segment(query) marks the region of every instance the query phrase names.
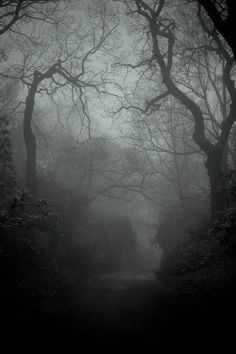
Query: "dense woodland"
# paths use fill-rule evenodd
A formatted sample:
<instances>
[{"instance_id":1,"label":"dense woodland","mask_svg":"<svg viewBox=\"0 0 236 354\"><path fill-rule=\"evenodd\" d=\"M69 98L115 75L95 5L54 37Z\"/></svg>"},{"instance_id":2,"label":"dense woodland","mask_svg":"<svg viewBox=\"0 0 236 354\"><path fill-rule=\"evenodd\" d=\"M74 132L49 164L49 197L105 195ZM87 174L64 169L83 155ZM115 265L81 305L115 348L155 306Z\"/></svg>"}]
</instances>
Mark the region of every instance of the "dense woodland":
<instances>
[{"instance_id":1,"label":"dense woodland","mask_svg":"<svg viewBox=\"0 0 236 354\"><path fill-rule=\"evenodd\" d=\"M0 0L0 231L1 303L8 333L25 327L24 320L29 317L47 316L42 309L53 304L65 304L84 292L102 276L109 274L151 269L164 299L179 310L187 298L192 319L192 298L202 303L207 297L210 304L220 303L226 311L233 311L236 252L236 92L235 83L236 39L233 28L236 10L233 0L27 0ZM165 309L161 314L165 321Z\"/></svg>"}]
</instances>

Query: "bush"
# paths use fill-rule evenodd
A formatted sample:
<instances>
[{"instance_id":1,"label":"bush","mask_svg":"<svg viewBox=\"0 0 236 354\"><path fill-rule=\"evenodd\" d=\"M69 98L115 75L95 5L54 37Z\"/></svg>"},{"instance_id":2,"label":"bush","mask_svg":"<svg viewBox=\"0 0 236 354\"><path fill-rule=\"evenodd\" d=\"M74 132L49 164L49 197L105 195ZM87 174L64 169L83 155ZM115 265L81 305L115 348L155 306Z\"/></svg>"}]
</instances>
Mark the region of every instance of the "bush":
<instances>
[{"instance_id":1,"label":"bush","mask_svg":"<svg viewBox=\"0 0 236 354\"><path fill-rule=\"evenodd\" d=\"M160 222L159 220L155 238L155 242L159 245L165 254L171 252L182 243L188 240L189 236L194 234L195 238L200 238L205 236L207 232L209 226L209 222L206 209L203 205L202 201L196 198L188 202L185 207L185 213L179 206L179 204L175 204L170 206L161 217Z\"/></svg>"},{"instance_id":2,"label":"bush","mask_svg":"<svg viewBox=\"0 0 236 354\"><path fill-rule=\"evenodd\" d=\"M25 203L29 210L29 200L23 200L21 197L20 201L14 201L14 210L13 206L8 210L2 211L0 219L0 231L1 235L0 248L0 260L2 273L1 276L2 285L1 289L4 289L2 294L7 302L11 299L15 304L27 301L33 301L34 298L51 297L58 287L60 280L56 268L58 253L58 249L60 245L60 238L57 233L57 217L55 213L43 209L41 202L31 205L34 210L33 214L24 208ZM35 212L38 208L38 213Z\"/></svg>"},{"instance_id":3,"label":"bush","mask_svg":"<svg viewBox=\"0 0 236 354\"><path fill-rule=\"evenodd\" d=\"M219 261L225 258L235 258L236 252L236 183L236 176L233 171L229 171L220 187L225 191L226 200L227 204L225 209L220 213L218 219L206 228L207 224L200 225L199 230L192 236L188 239L183 241L168 254L163 259L161 266L162 273L181 274L190 272ZM199 238L198 235L204 235Z\"/></svg>"}]
</instances>

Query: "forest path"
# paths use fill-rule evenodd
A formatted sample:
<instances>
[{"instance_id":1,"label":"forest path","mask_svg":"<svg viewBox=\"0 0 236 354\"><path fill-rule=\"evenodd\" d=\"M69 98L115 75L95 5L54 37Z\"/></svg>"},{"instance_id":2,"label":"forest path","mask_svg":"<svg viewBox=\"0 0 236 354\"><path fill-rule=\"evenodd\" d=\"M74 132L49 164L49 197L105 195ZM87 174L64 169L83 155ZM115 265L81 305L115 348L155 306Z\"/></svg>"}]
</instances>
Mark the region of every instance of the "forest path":
<instances>
[{"instance_id":1,"label":"forest path","mask_svg":"<svg viewBox=\"0 0 236 354\"><path fill-rule=\"evenodd\" d=\"M83 286L79 285L77 289L75 288L72 295L59 301L51 300L41 304L29 305L11 318L10 319L10 324L13 320L14 325L10 330L6 327L6 337L10 334L17 338L25 338L25 336L35 339L40 338L44 341L47 340L52 341L58 344L62 342L68 343L87 344L105 343L120 344L129 343L136 346L144 342L149 344L161 340L166 341L166 337L167 333L163 325L167 318L166 313L166 306L163 307L163 300L165 297L161 283L157 279L153 271L136 270L138 271L128 271L114 272L103 275L92 276ZM163 329L166 335L163 337Z\"/></svg>"},{"instance_id":2,"label":"forest path","mask_svg":"<svg viewBox=\"0 0 236 354\"><path fill-rule=\"evenodd\" d=\"M71 303L71 313L73 312L72 328L70 330L75 336L78 331L84 335L93 335L93 337L102 338L106 337L111 338L140 338L138 337L152 339L156 338L157 330L161 323L159 311L157 310L159 302L160 285L157 281L153 272L147 271L126 271L122 272L117 272L104 275L90 282L83 294L76 301Z\"/></svg>"},{"instance_id":3,"label":"forest path","mask_svg":"<svg viewBox=\"0 0 236 354\"><path fill-rule=\"evenodd\" d=\"M183 298L175 298L157 278L154 272L138 270L134 271L115 272L91 278L82 289L78 287L73 296L60 303L51 303L34 314L24 317L24 326L17 328L17 333L23 338L25 334L43 338L48 338L56 343L64 342L91 345L95 345L100 342L108 344L118 345L128 343L137 348L145 342L145 348L151 348L152 344L165 347L169 344L181 344L187 339L194 342L196 337L202 341L213 341L217 333L217 338L225 338L231 333L226 325L218 304L211 301L199 301L197 297L190 301Z\"/></svg>"}]
</instances>

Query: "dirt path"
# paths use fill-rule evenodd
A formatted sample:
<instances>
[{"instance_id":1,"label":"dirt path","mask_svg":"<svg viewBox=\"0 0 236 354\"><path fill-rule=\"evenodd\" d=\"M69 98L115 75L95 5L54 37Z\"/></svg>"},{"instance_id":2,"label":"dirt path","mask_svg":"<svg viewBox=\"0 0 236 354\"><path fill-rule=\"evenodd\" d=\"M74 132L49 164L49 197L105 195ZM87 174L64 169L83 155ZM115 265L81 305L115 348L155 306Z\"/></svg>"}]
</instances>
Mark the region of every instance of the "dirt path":
<instances>
[{"instance_id":1,"label":"dirt path","mask_svg":"<svg viewBox=\"0 0 236 354\"><path fill-rule=\"evenodd\" d=\"M145 342L145 349L158 344L158 348L162 347L166 348L169 344L180 345L187 340L195 342L197 336L198 340L211 342L217 339L224 339L230 336L230 325L226 326L225 316L220 309L225 302L221 300L221 306L219 307L219 301L212 303L212 299L201 301L197 297L190 302L179 298L177 299L165 291L163 284L158 281L153 272L135 271L112 273L91 279L83 289L79 288L73 296L61 303L49 303L47 307L28 315L23 318L24 323L14 332L23 339L27 333L27 338L35 336L44 340L47 336L54 343L58 344L61 340L67 343L75 342L79 345L83 343L90 344L103 343L117 345L123 344L128 342L136 348ZM222 311L227 314L231 306ZM12 331L8 332L12 335Z\"/></svg>"},{"instance_id":2,"label":"dirt path","mask_svg":"<svg viewBox=\"0 0 236 354\"><path fill-rule=\"evenodd\" d=\"M71 310L74 314L72 323L75 325L71 332L75 333L79 329L85 336L92 333L97 337L134 337L138 338L139 336L151 338L156 337L156 324L158 320L158 314L156 311L158 304L158 284L152 272L120 272L118 273L112 273L101 277L90 283L86 290L76 303L71 303Z\"/></svg>"}]
</instances>

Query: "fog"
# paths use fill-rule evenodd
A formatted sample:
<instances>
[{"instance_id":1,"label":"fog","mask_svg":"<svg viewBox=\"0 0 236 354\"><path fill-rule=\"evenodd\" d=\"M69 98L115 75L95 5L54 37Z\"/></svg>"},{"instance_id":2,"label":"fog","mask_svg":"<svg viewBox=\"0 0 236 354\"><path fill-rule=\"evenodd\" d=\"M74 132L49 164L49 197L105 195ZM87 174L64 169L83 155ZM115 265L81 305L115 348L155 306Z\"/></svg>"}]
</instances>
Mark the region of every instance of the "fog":
<instances>
[{"instance_id":1,"label":"fog","mask_svg":"<svg viewBox=\"0 0 236 354\"><path fill-rule=\"evenodd\" d=\"M158 348L194 340L197 332L198 342L213 342L217 336L224 342L232 337L230 323L235 314L235 297L236 159L236 105L235 72L236 42L233 33L235 6L233 1L175 0L51 0L29 1L1 0L0 5L0 222L0 249L2 322L4 338L24 338L26 332L29 339L82 344L118 343L125 340L134 346L144 343L147 350L158 343Z\"/></svg>"}]
</instances>

